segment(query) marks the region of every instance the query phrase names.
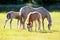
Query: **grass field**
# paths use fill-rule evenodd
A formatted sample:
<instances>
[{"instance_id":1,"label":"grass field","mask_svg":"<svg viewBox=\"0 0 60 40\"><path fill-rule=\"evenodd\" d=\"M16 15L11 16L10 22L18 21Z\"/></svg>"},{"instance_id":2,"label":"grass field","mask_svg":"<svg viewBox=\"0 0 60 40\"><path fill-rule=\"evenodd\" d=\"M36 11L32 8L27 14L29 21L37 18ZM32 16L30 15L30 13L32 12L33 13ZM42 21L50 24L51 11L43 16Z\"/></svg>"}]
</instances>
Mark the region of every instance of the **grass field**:
<instances>
[{"instance_id":1,"label":"grass field","mask_svg":"<svg viewBox=\"0 0 60 40\"><path fill-rule=\"evenodd\" d=\"M8 20L8 22L5 29L3 27L4 22L6 18L6 14L4 13L0 13L0 40L60 40L60 12L50 12L52 19L52 24L51 29L52 30L48 31L47 25L45 20L45 31L43 31L37 32L39 31L35 32L28 32L27 30L17 29L16 26L17 20L14 19L13 23L12 21L12 29L10 29L9 22Z\"/></svg>"}]
</instances>

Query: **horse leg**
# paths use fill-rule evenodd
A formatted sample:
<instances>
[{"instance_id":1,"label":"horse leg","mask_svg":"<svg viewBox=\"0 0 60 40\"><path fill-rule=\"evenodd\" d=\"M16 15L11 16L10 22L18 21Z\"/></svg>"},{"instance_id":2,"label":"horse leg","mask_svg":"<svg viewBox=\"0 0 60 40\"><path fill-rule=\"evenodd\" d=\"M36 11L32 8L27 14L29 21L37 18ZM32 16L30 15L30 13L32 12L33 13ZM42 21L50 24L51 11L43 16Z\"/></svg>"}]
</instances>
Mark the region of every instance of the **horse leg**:
<instances>
[{"instance_id":1,"label":"horse leg","mask_svg":"<svg viewBox=\"0 0 60 40\"><path fill-rule=\"evenodd\" d=\"M38 21L39 25L38 30L40 30L40 24L41 24L39 19Z\"/></svg>"},{"instance_id":2,"label":"horse leg","mask_svg":"<svg viewBox=\"0 0 60 40\"><path fill-rule=\"evenodd\" d=\"M44 19L42 19L42 22L43 30L45 30L44 27Z\"/></svg>"},{"instance_id":3,"label":"horse leg","mask_svg":"<svg viewBox=\"0 0 60 40\"><path fill-rule=\"evenodd\" d=\"M12 18L10 21L10 30L11 28L12 22Z\"/></svg>"},{"instance_id":4,"label":"horse leg","mask_svg":"<svg viewBox=\"0 0 60 40\"><path fill-rule=\"evenodd\" d=\"M21 19L20 22L22 25L24 30L25 28L25 22L26 18L23 17L19 18Z\"/></svg>"},{"instance_id":5,"label":"horse leg","mask_svg":"<svg viewBox=\"0 0 60 40\"><path fill-rule=\"evenodd\" d=\"M17 21L17 30L18 28L19 22L19 18Z\"/></svg>"},{"instance_id":6,"label":"horse leg","mask_svg":"<svg viewBox=\"0 0 60 40\"><path fill-rule=\"evenodd\" d=\"M35 26L36 24L35 29L36 32L37 25L37 21L35 21Z\"/></svg>"},{"instance_id":7,"label":"horse leg","mask_svg":"<svg viewBox=\"0 0 60 40\"><path fill-rule=\"evenodd\" d=\"M22 21L22 17L20 17L20 27L21 29Z\"/></svg>"},{"instance_id":8,"label":"horse leg","mask_svg":"<svg viewBox=\"0 0 60 40\"><path fill-rule=\"evenodd\" d=\"M31 25L32 25L31 28L31 32L32 30L33 25L33 21Z\"/></svg>"},{"instance_id":9,"label":"horse leg","mask_svg":"<svg viewBox=\"0 0 60 40\"><path fill-rule=\"evenodd\" d=\"M4 29L6 25L6 24L8 20L9 19L6 19L4 25Z\"/></svg>"},{"instance_id":10,"label":"horse leg","mask_svg":"<svg viewBox=\"0 0 60 40\"><path fill-rule=\"evenodd\" d=\"M24 30L25 28L25 22L24 20L21 24L21 25L23 28Z\"/></svg>"},{"instance_id":11,"label":"horse leg","mask_svg":"<svg viewBox=\"0 0 60 40\"><path fill-rule=\"evenodd\" d=\"M32 30L32 25L31 27L31 32Z\"/></svg>"},{"instance_id":12,"label":"horse leg","mask_svg":"<svg viewBox=\"0 0 60 40\"><path fill-rule=\"evenodd\" d=\"M23 29L25 29L25 20L23 23Z\"/></svg>"},{"instance_id":13,"label":"horse leg","mask_svg":"<svg viewBox=\"0 0 60 40\"><path fill-rule=\"evenodd\" d=\"M21 17L20 20L20 29L23 25L23 29L25 29L24 26L25 20L24 22L23 17Z\"/></svg>"}]
</instances>

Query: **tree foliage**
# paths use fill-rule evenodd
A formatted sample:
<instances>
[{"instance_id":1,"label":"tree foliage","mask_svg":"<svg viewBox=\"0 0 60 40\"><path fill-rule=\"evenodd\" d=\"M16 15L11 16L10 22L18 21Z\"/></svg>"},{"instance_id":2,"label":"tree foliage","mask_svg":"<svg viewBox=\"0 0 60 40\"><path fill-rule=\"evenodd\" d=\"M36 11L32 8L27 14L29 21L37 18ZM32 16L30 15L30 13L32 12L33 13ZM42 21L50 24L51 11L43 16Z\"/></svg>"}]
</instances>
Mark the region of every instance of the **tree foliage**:
<instances>
[{"instance_id":1,"label":"tree foliage","mask_svg":"<svg viewBox=\"0 0 60 40\"><path fill-rule=\"evenodd\" d=\"M18 4L29 3L36 3L40 5L49 5L60 4L60 0L0 0L0 4Z\"/></svg>"}]
</instances>

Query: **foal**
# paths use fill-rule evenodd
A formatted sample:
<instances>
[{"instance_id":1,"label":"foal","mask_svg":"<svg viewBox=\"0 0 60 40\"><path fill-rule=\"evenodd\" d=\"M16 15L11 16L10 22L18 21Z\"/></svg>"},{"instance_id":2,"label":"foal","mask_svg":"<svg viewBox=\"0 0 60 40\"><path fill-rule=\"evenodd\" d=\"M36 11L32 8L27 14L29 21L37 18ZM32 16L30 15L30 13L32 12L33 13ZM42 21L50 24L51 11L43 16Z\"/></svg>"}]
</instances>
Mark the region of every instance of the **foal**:
<instances>
[{"instance_id":1,"label":"foal","mask_svg":"<svg viewBox=\"0 0 60 40\"><path fill-rule=\"evenodd\" d=\"M5 27L7 22L10 18L10 29L11 27L12 20L13 18L18 20L17 23L17 29L18 27L18 26L20 18L19 12L9 11L8 13L7 11L6 21L5 19L4 29Z\"/></svg>"},{"instance_id":2,"label":"foal","mask_svg":"<svg viewBox=\"0 0 60 40\"><path fill-rule=\"evenodd\" d=\"M28 31L32 31L33 20L34 21L36 21L37 20L39 24L38 30L40 30L40 23L42 23L42 17L40 13L36 11L32 12L30 12L27 17L28 23L27 25ZM35 30L36 32L36 27Z\"/></svg>"}]
</instances>

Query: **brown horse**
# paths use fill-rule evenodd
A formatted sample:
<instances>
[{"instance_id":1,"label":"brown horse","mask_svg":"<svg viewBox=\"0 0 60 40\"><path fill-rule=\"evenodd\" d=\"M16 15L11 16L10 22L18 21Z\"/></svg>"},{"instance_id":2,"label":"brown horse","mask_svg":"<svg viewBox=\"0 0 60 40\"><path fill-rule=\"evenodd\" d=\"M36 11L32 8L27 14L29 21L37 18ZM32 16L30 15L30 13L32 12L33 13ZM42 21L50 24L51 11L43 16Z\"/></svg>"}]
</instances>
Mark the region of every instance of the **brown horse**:
<instances>
[{"instance_id":1,"label":"brown horse","mask_svg":"<svg viewBox=\"0 0 60 40\"><path fill-rule=\"evenodd\" d=\"M48 22L48 27L49 31L52 23L51 17L48 10L47 10L43 7L34 8L27 6L25 6L21 8L19 14L20 16L21 14L21 21L20 19L21 23L22 25L23 23L23 30L25 28L24 23L25 25L25 20L26 20L28 14L31 12L37 11L37 12L41 13L42 17L42 21L43 31L44 29L44 19L47 18ZM22 21L22 17L24 20L24 21Z\"/></svg>"},{"instance_id":2,"label":"brown horse","mask_svg":"<svg viewBox=\"0 0 60 40\"><path fill-rule=\"evenodd\" d=\"M39 24L38 30L40 30L40 21L42 24L42 17L40 13L36 11L32 12L30 12L27 17L28 23L27 25L28 31L32 31L33 20L34 21L36 21L37 20ZM36 32L36 27L35 30Z\"/></svg>"},{"instance_id":3,"label":"brown horse","mask_svg":"<svg viewBox=\"0 0 60 40\"><path fill-rule=\"evenodd\" d=\"M17 29L18 27L18 26L20 18L19 12L9 11L8 13L7 11L6 21L5 19L4 29L5 27L7 22L10 18L10 27L11 29L11 24L13 19L17 19L18 20L17 23Z\"/></svg>"}]
</instances>

